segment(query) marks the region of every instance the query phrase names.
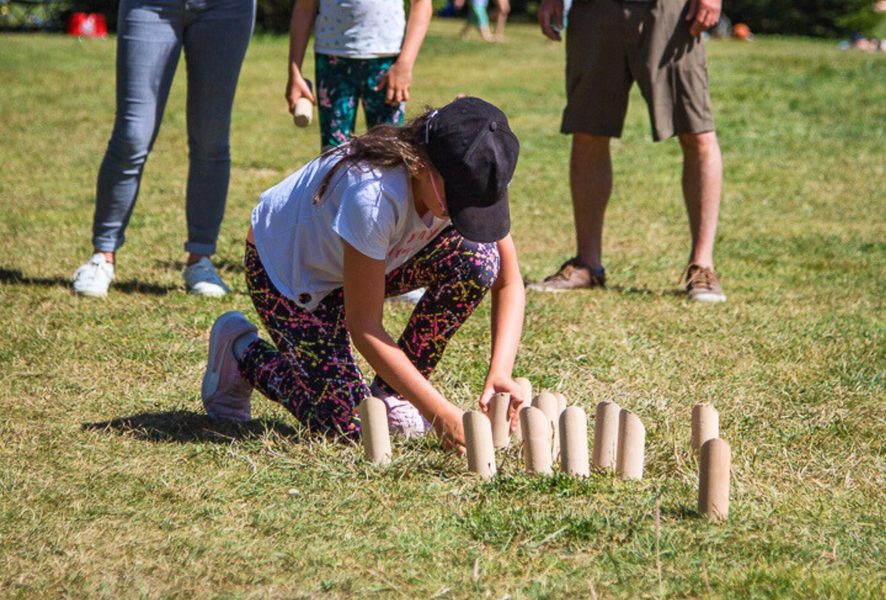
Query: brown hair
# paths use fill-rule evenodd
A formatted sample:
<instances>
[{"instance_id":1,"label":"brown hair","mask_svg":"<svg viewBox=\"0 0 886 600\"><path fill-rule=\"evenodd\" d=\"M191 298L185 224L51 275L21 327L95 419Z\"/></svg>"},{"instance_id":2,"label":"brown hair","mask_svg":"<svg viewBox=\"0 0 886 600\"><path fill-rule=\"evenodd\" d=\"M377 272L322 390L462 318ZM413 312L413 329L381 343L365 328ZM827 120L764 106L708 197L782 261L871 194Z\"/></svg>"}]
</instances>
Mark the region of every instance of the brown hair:
<instances>
[{"instance_id":1,"label":"brown hair","mask_svg":"<svg viewBox=\"0 0 886 600\"><path fill-rule=\"evenodd\" d=\"M337 153L341 158L326 175L317 190L313 200L315 204L319 203L329 187L333 178L342 168L346 170L355 166L363 171L374 168L389 169L404 166L411 176L416 176L431 164L424 143L424 125L433 110L427 106L422 113L404 126L397 126L390 124L377 125L364 134L351 139L348 143L328 151L329 155Z\"/></svg>"}]
</instances>

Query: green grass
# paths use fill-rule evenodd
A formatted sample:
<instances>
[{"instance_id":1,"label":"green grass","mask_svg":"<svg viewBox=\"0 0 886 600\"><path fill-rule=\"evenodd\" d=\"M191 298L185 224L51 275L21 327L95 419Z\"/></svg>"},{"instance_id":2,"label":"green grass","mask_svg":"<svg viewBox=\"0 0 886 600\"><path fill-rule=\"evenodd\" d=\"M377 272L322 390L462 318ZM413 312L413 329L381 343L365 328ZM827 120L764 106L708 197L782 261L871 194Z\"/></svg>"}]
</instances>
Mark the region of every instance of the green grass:
<instances>
[{"instance_id":1,"label":"green grass","mask_svg":"<svg viewBox=\"0 0 886 600\"><path fill-rule=\"evenodd\" d=\"M219 313L237 308L255 316L242 277L243 235L258 194L313 157L319 148L317 129L295 130L283 104L286 40L254 38L244 66L234 114L232 186L217 259L236 293L222 300L191 299L180 286L186 156L183 72L176 81L120 260L117 285L106 302L77 298L69 291L69 276L88 255L95 177L110 132L114 101L114 42L6 34L0 41L0 309L0 596L106 598L350 598L589 598L591 585L599 598L880 598L886 594L886 419L882 408L886 391L886 57L838 51L834 42L763 38L752 44L709 43L712 95L727 171L716 256L730 302L718 307L685 303L676 282L688 253L688 229L679 188L680 152L675 141L652 145L644 105L635 94L622 140L614 144L615 186L603 245L612 288L604 292L530 296L516 372L588 409L608 398L641 414L648 429L646 478L637 484L598 474L582 482L560 476L532 479L522 474L516 450L506 454L499 479L485 484L468 476L463 459L445 454L433 440L395 444L395 463L384 471L362 463L360 449L311 435L282 409L255 396L254 423L241 427L210 423L201 413L199 387L210 324ZM442 104L461 92L483 96L504 108L523 144L518 172L511 190L514 234L526 279L541 279L571 254L573 243L567 173L569 140L557 133L563 102L563 49L545 45L535 27L514 25L504 46L458 41L459 23L434 22L417 66L410 110ZM697 460L689 445L689 412L696 401L715 402L734 457L730 520L717 526L694 516ZM456 336L433 382L458 405L474 406L488 353L488 304ZM404 308L390 307L387 319L394 330L407 319ZM656 498L661 501L661 535L656 546L653 517Z\"/></svg>"}]
</instances>

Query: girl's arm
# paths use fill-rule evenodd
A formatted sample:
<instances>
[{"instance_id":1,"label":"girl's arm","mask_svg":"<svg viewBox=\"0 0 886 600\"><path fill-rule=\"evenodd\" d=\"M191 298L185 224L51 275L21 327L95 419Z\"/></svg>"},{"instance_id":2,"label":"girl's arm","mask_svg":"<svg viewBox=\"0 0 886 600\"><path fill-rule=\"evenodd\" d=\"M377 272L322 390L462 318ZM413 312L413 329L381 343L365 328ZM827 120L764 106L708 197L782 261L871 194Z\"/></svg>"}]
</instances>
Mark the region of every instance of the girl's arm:
<instances>
[{"instance_id":1,"label":"girl's arm","mask_svg":"<svg viewBox=\"0 0 886 600\"><path fill-rule=\"evenodd\" d=\"M433 424L436 432L447 448L456 448L462 451L465 443L462 421L463 411L444 398L415 367L383 327L383 308L385 288L384 261L368 258L345 241L344 264L344 293L346 321L352 340L360 353L383 379L405 398L415 405L421 414Z\"/></svg>"},{"instance_id":2,"label":"girl's arm","mask_svg":"<svg viewBox=\"0 0 886 600\"><path fill-rule=\"evenodd\" d=\"M386 104L393 105L408 101L414 64L430 23L433 12L432 0L411 0L410 14L407 22L403 44L398 58L376 86L376 91L386 87Z\"/></svg>"},{"instance_id":3,"label":"girl's arm","mask_svg":"<svg viewBox=\"0 0 886 600\"><path fill-rule=\"evenodd\" d=\"M511 394L511 402L508 415L511 420L511 428L516 429L518 416L517 412L523 403L522 390L512 379L512 373L522 331L525 305L525 290L517 259L515 246L510 234L497 243L501 259L501 265L498 278L492 288L492 310L491 321L492 349L490 365L480 402L481 411L487 412L490 398L496 393L506 392Z\"/></svg>"},{"instance_id":4,"label":"girl's arm","mask_svg":"<svg viewBox=\"0 0 886 600\"><path fill-rule=\"evenodd\" d=\"M293 8L290 25L289 73L285 96L289 106L289 112L293 113L298 99L304 96L316 105L316 101L310 89L302 76L301 69L308 42L312 31L317 12L318 0L296 0Z\"/></svg>"}]
</instances>

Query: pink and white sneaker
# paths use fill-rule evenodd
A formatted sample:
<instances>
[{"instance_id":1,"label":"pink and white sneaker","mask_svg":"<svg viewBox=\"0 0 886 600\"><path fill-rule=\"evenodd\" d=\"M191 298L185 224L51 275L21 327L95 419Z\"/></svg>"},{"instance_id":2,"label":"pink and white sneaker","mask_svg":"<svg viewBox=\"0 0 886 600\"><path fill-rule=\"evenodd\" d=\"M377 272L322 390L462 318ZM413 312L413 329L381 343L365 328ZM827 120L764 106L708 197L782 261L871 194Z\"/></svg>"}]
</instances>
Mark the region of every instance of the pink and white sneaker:
<instances>
[{"instance_id":1,"label":"pink and white sneaker","mask_svg":"<svg viewBox=\"0 0 886 600\"><path fill-rule=\"evenodd\" d=\"M406 437L421 437L434 431L432 424L424 418L415 406L401 396L394 394L387 394L374 383L370 388L371 395L382 400L386 404L389 429L392 434L400 434Z\"/></svg>"},{"instance_id":2,"label":"pink and white sneaker","mask_svg":"<svg viewBox=\"0 0 886 600\"><path fill-rule=\"evenodd\" d=\"M249 332L257 333L257 329L241 312L233 311L224 314L217 319L213 325L210 336L208 361L202 384L202 398L204 407L211 418L242 422L251 420L251 395L254 388L241 377L238 371L238 363L233 351L233 346L236 339Z\"/></svg>"}]
</instances>

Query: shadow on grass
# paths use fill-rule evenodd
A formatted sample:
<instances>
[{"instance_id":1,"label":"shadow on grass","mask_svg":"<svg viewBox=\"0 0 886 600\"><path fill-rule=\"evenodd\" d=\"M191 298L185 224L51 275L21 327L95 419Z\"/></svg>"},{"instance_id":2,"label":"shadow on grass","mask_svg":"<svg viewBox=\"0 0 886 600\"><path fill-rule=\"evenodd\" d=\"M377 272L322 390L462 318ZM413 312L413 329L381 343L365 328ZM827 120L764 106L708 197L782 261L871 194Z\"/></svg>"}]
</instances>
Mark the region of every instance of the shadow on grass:
<instances>
[{"instance_id":1,"label":"shadow on grass","mask_svg":"<svg viewBox=\"0 0 886 600\"><path fill-rule=\"evenodd\" d=\"M83 429L89 430L114 432L123 435L129 435L145 441L171 443L191 443L196 442L229 443L233 440L243 440L256 439L272 433L296 441L302 436L296 429L278 421L256 420L245 423L237 423L210 419L206 414L187 411L163 411L165 412L144 413L108 421L82 424Z\"/></svg>"},{"instance_id":2,"label":"shadow on grass","mask_svg":"<svg viewBox=\"0 0 886 600\"><path fill-rule=\"evenodd\" d=\"M52 277L44 278L24 276L20 270L0 268L0 283L17 284L44 287L61 287L70 289L72 284L71 279L62 277ZM160 296L168 294L179 288L141 282L134 280L127 280L113 285L113 290L128 294L143 294Z\"/></svg>"},{"instance_id":3,"label":"shadow on grass","mask_svg":"<svg viewBox=\"0 0 886 600\"><path fill-rule=\"evenodd\" d=\"M211 258L212 262L216 269L221 275L230 274L239 274L245 271L242 257L233 259L221 257L216 255ZM185 268L185 262L181 260L171 259L157 259L154 264L161 269L177 271L183 271Z\"/></svg>"}]
</instances>

